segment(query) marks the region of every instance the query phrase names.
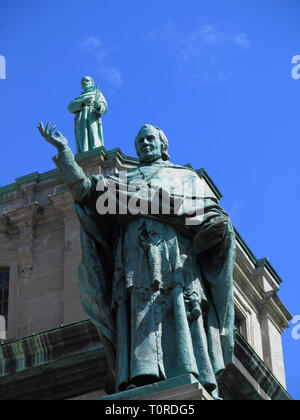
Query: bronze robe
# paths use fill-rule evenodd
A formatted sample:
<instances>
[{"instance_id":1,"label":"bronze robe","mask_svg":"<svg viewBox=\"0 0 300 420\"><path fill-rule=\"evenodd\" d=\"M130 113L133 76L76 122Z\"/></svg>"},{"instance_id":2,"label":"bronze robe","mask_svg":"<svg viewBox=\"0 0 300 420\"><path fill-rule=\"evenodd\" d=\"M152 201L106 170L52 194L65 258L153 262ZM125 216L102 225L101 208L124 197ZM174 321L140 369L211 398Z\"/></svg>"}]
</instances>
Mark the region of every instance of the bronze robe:
<instances>
[{"instance_id":1,"label":"bronze robe","mask_svg":"<svg viewBox=\"0 0 300 420\"><path fill-rule=\"evenodd\" d=\"M102 122L101 116L107 112L107 103L102 93L92 90L93 91L84 92L77 98L70 103L68 108L70 112L75 114L75 128L76 150L77 154L79 154L99 147L104 145ZM97 109L93 106L87 105L83 105L83 100L90 98L95 99L97 94L100 102L100 108Z\"/></svg>"},{"instance_id":2,"label":"bronze robe","mask_svg":"<svg viewBox=\"0 0 300 420\"><path fill-rule=\"evenodd\" d=\"M141 385L188 373L192 373L209 392L217 390L217 376L232 362L234 341L233 336L234 313L233 298L233 271L235 256L235 237L233 228L226 214L219 206L215 198L206 195L198 206L203 206L204 220L200 226L186 226L186 213L166 215L149 215L145 214L131 215L109 214L100 216L95 210L97 200L101 194L97 189L97 182L114 182L118 191L125 192L118 175L105 177L101 175L87 177L77 165L71 152L66 150L54 159L60 169L76 202L76 209L81 223L82 261L79 272L79 284L82 302L87 313L101 332L110 365L116 379L116 390L124 390L130 384ZM174 179L174 190L188 179L191 186L200 180L194 170L169 164L153 171L152 181L163 186L167 178L169 183ZM193 238L200 229L211 229L220 217L228 220L224 235L220 238L212 238L200 254L195 251ZM129 170L127 179L128 197L132 196L130 186L142 185L147 186L149 179L143 177L139 168ZM187 316L195 300L200 304L201 312L199 318L189 322ZM183 192L182 201L189 201ZM192 190L188 189L186 194L190 196ZM175 176L170 178L173 171Z\"/></svg>"}]
</instances>

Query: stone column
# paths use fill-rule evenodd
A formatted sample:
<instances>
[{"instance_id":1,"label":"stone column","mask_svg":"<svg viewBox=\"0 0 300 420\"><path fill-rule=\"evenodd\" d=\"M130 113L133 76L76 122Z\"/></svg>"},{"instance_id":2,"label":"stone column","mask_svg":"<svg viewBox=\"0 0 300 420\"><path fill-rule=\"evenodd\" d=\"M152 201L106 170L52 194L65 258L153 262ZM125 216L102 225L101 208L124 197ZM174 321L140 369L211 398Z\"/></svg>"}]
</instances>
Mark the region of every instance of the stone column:
<instances>
[{"instance_id":1,"label":"stone column","mask_svg":"<svg viewBox=\"0 0 300 420\"><path fill-rule=\"evenodd\" d=\"M67 190L51 195L49 198L54 205L56 209L60 212L64 222L64 306L64 312L63 321L64 325L74 323L86 319L87 317L82 307L79 294L78 281L78 269L81 259L81 252L80 233L79 222L76 215L73 201L69 192Z\"/></svg>"},{"instance_id":2,"label":"stone column","mask_svg":"<svg viewBox=\"0 0 300 420\"><path fill-rule=\"evenodd\" d=\"M263 301L260 312L260 320L261 326L264 361L269 368L281 384L286 387L285 373L284 366L282 343L282 335L287 325L279 324L274 313L274 303L272 300L272 296L267 295Z\"/></svg>"},{"instance_id":3,"label":"stone column","mask_svg":"<svg viewBox=\"0 0 300 420\"><path fill-rule=\"evenodd\" d=\"M37 202L11 211L5 214L8 226L8 234L11 240L14 240L16 247L18 270L18 277L17 288L14 288L14 297L16 317L17 322L15 326L15 329L17 337L29 335L31 334L34 327L33 315L28 312L24 313L23 311L24 295L25 290L32 287L33 269L33 246L35 225L40 211L40 207ZM9 317L9 322L12 320Z\"/></svg>"},{"instance_id":4,"label":"stone column","mask_svg":"<svg viewBox=\"0 0 300 420\"><path fill-rule=\"evenodd\" d=\"M283 355L282 342L282 335L289 326L289 320L291 316L281 302L277 295L279 288L279 284L275 280L271 272L268 268L269 264L267 259L263 259L257 261L254 277L259 284L262 290L262 300L259 306L259 315L261 330L263 353L263 358L265 363L283 386L286 387Z\"/></svg>"}]
</instances>

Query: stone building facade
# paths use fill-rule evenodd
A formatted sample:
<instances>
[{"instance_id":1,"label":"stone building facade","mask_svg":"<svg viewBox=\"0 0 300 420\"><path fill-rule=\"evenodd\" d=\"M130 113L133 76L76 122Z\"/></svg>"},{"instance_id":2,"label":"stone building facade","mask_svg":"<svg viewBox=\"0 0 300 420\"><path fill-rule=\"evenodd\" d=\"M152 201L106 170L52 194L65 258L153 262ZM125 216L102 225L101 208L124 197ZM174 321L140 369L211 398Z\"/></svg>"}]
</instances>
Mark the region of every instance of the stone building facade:
<instances>
[{"instance_id":1,"label":"stone building facade","mask_svg":"<svg viewBox=\"0 0 300 420\"><path fill-rule=\"evenodd\" d=\"M35 173L17 179L13 184L0 188L0 341L0 394L2 399L40 399L85 398L84 395L102 395L110 392L105 364L97 331L89 321L81 306L77 282L77 271L81 256L79 226L71 197L57 169L43 174ZM236 339L235 366L222 378L221 389L224 399L287 399L281 336L288 326L291 316L277 295L282 280L267 259L257 259L237 232L237 255L234 276L236 319ZM110 151L100 148L75 157L87 174L107 174L137 166L137 159L125 156L118 148ZM213 194L220 200L222 195L203 168L197 172L205 181ZM53 384L50 390L48 381L51 376Z\"/></svg>"}]
</instances>

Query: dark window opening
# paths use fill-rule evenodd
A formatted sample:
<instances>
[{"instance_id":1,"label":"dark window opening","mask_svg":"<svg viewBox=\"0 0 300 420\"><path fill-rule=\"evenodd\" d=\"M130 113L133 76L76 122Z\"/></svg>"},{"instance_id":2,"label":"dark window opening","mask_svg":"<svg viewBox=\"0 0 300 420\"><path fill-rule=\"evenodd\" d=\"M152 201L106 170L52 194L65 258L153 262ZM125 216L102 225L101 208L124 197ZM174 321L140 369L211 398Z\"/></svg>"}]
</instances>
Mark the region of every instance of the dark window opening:
<instances>
[{"instance_id":1,"label":"dark window opening","mask_svg":"<svg viewBox=\"0 0 300 420\"><path fill-rule=\"evenodd\" d=\"M7 330L8 314L8 305L9 285L9 269L7 268L0 268L0 315L4 317L5 318L6 328Z\"/></svg>"},{"instance_id":2,"label":"dark window opening","mask_svg":"<svg viewBox=\"0 0 300 420\"><path fill-rule=\"evenodd\" d=\"M247 321L245 317L237 310L235 312L235 321L234 326L236 330L238 330L241 335L247 340Z\"/></svg>"}]
</instances>

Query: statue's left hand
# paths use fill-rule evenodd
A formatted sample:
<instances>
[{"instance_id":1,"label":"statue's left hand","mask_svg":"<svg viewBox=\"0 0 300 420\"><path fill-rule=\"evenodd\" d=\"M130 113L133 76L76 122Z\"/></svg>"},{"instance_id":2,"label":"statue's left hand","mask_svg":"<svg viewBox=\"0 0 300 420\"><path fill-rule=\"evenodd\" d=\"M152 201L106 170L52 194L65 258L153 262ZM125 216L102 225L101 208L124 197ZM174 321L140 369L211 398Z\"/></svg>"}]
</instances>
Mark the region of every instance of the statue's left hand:
<instances>
[{"instance_id":1,"label":"statue's left hand","mask_svg":"<svg viewBox=\"0 0 300 420\"><path fill-rule=\"evenodd\" d=\"M38 128L41 134L46 140L46 141L55 146L58 150L60 152L64 150L68 144L67 140L59 131L55 132L55 136L54 137L53 133L56 128L56 126L51 127L50 129L51 123L50 125L49 121L45 128L44 127L42 122L40 122Z\"/></svg>"}]
</instances>

